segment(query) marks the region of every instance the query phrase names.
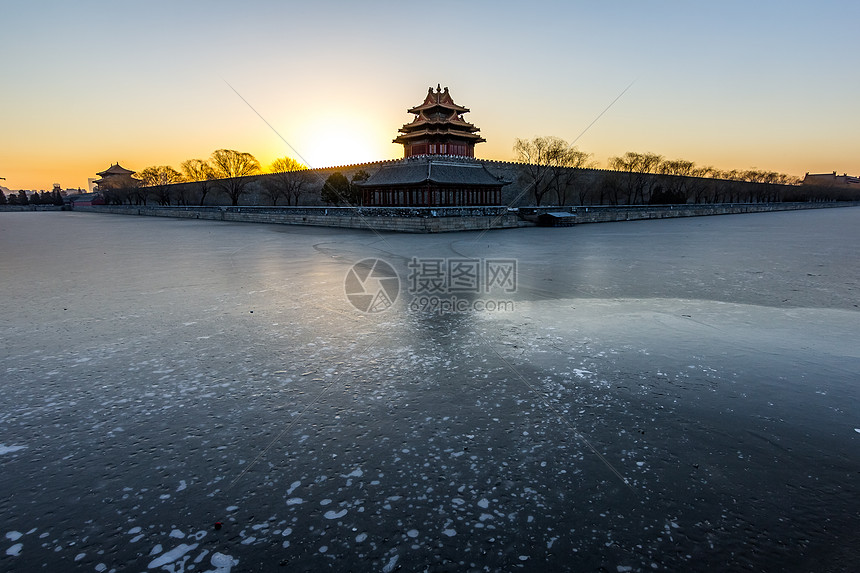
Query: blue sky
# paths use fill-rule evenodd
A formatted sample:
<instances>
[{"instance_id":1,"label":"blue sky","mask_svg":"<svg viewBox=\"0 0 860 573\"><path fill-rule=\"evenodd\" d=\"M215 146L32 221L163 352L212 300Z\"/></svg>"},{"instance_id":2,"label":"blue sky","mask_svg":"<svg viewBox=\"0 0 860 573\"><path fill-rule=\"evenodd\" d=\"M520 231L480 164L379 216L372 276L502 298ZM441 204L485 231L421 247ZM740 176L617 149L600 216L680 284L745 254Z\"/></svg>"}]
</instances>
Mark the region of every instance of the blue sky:
<instances>
[{"instance_id":1,"label":"blue sky","mask_svg":"<svg viewBox=\"0 0 860 573\"><path fill-rule=\"evenodd\" d=\"M852 66L860 52L860 3L848 2L481 2L161 2L15 2L0 1L2 28L0 174L9 188L78 187L114 161L138 171L149 165L178 163L223 147L252 152L263 164L293 152L226 84L232 85L313 167L398 157L402 152L391 140L410 117L404 110L421 102L429 85L447 85L456 101L472 109L468 117L488 141L477 148L478 157L511 160L513 139L552 134L573 141L601 163L627 151L650 151L724 169L760 168L802 176L806 171L860 174L860 115L857 111L860 77ZM632 81L633 85L589 130L582 132Z\"/></svg>"}]
</instances>

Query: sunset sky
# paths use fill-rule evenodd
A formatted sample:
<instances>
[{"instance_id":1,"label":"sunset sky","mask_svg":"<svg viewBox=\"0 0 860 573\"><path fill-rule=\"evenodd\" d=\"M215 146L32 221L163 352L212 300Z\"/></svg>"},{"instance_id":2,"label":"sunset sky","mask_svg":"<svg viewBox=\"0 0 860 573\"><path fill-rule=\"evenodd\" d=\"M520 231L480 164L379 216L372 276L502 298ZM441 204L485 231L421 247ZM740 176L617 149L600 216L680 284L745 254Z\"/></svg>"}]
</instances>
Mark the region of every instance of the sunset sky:
<instances>
[{"instance_id":1,"label":"sunset sky","mask_svg":"<svg viewBox=\"0 0 860 573\"><path fill-rule=\"evenodd\" d=\"M807 171L860 174L860 78L858 74L860 3L853 1L552 1L277 1L47 1L0 0L0 176L10 189L86 188L87 178L117 162L136 172L150 165L178 165L187 158L206 158L218 147L250 152L264 165L287 154L319 167L401 157L403 148L390 142L432 85L448 86L456 102L473 110L465 118L478 126L487 141L476 148L478 157L511 161L513 140L549 134L574 141L629 84L631 88L575 142L599 162L628 151L650 151L724 169L766 169L801 176ZM294 151L231 89L231 85L293 147Z\"/></svg>"}]
</instances>

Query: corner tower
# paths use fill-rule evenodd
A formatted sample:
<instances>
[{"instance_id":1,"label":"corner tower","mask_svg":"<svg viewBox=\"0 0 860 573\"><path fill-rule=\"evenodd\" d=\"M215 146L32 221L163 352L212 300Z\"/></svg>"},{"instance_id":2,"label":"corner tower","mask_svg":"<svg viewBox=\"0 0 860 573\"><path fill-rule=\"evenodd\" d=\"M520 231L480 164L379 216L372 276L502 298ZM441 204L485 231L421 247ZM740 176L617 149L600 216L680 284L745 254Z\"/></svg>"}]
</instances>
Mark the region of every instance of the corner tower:
<instances>
[{"instance_id":1,"label":"corner tower","mask_svg":"<svg viewBox=\"0 0 860 573\"><path fill-rule=\"evenodd\" d=\"M474 145L487 140L478 135L479 129L461 117L470 110L454 103L447 86L442 91L441 86L437 84L436 92L431 86L423 103L407 111L417 116L412 122L404 125L399 129L400 135L392 141L404 145L404 158L419 155L444 155L468 157L474 157Z\"/></svg>"},{"instance_id":2,"label":"corner tower","mask_svg":"<svg viewBox=\"0 0 860 573\"><path fill-rule=\"evenodd\" d=\"M113 190L125 187L132 187L139 182L132 177L136 172L123 168L118 164L113 164L107 169L96 174L101 178L95 180L94 182L98 187L94 190L98 191Z\"/></svg>"}]
</instances>

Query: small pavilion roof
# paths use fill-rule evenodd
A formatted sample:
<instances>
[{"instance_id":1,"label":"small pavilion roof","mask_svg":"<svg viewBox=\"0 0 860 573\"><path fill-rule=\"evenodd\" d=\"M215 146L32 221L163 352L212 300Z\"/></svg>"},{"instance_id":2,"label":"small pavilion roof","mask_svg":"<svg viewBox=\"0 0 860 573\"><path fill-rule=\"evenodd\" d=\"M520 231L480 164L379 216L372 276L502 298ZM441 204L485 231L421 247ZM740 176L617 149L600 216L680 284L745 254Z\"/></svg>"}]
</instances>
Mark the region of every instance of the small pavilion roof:
<instances>
[{"instance_id":1,"label":"small pavilion roof","mask_svg":"<svg viewBox=\"0 0 860 573\"><path fill-rule=\"evenodd\" d=\"M99 172L96 174L102 177L112 175L131 175L135 173L134 171L128 170L122 167L118 164L113 164L107 169L101 172Z\"/></svg>"},{"instance_id":2,"label":"small pavilion roof","mask_svg":"<svg viewBox=\"0 0 860 573\"><path fill-rule=\"evenodd\" d=\"M469 109L455 104L446 86L442 92L441 86L437 84L437 88L435 94L432 87L428 88L428 93L424 101L421 105L409 109L408 112L417 114L422 111L431 109L436 107L440 107L460 113L465 113L470 111Z\"/></svg>"}]
</instances>

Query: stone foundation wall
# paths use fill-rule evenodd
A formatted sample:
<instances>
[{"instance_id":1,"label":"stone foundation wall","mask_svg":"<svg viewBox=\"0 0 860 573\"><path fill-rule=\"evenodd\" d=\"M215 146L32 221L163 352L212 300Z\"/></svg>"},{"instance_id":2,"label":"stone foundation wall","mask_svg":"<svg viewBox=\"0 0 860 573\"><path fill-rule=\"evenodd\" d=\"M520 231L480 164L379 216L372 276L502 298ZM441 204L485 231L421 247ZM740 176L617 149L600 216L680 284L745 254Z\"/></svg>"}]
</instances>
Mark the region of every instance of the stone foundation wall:
<instances>
[{"instance_id":1,"label":"stone foundation wall","mask_svg":"<svg viewBox=\"0 0 860 573\"><path fill-rule=\"evenodd\" d=\"M67 210L67 207L55 205L0 205L0 212L36 211L58 211Z\"/></svg>"},{"instance_id":2,"label":"stone foundation wall","mask_svg":"<svg viewBox=\"0 0 860 573\"><path fill-rule=\"evenodd\" d=\"M503 207L473 207L429 209L423 208L373 208L261 207L173 207L151 206L92 206L76 208L78 212L87 212L199 219L257 223L303 225L421 233L430 233L519 227L524 224L516 214Z\"/></svg>"},{"instance_id":3,"label":"stone foundation wall","mask_svg":"<svg viewBox=\"0 0 860 573\"><path fill-rule=\"evenodd\" d=\"M802 202L798 203L774 203L700 204L651 206L522 207L513 212L505 207L402 208L370 207L355 208L319 207L175 207L153 206L101 206L79 207L74 211L130 215L153 216L259 223L301 225L379 230L384 231L426 233L511 228L534 225L540 214L551 212L567 212L576 214L576 224L749 213L756 213L820 208L860 206L860 202Z\"/></svg>"},{"instance_id":4,"label":"stone foundation wall","mask_svg":"<svg viewBox=\"0 0 860 573\"><path fill-rule=\"evenodd\" d=\"M592 223L702 216L766 212L835 207L858 206L860 202L799 202L795 203L738 203L638 206L586 206L564 207L521 207L518 212L523 220L535 222L540 214L551 212L567 212L575 214L577 223Z\"/></svg>"}]
</instances>

